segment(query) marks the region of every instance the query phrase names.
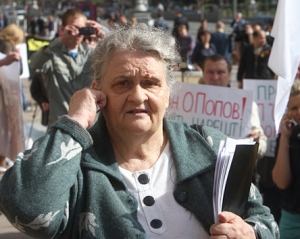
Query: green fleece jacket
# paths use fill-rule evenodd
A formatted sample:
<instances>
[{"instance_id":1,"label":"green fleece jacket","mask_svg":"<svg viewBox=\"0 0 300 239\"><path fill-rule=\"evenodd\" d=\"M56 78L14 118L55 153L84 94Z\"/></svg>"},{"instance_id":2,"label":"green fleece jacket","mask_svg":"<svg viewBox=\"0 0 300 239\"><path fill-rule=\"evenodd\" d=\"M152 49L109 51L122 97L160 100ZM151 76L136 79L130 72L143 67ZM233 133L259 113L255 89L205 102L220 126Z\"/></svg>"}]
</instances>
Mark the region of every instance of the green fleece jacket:
<instances>
[{"instance_id":1,"label":"green fleece jacket","mask_svg":"<svg viewBox=\"0 0 300 239\"><path fill-rule=\"evenodd\" d=\"M146 238L146 234L137 218L137 200L127 188L122 178L112 147L104 118L100 115L99 119L92 128L88 131L67 116L61 117L50 129L45 136L37 140L31 149L19 154L15 165L6 172L0 184L0 209L17 229L35 238L79 238L90 239L94 238L121 239ZM212 199L213 191L214 169L220 140L227 137L213 128L203 127L204 133L212 138L213 147L197 132L184 123L164 119L164 128L167 132L177 174L177 181L174 193L174 197L178 203L193 213L209 234L209 227L214 223ZM252 185L245 210L244 220L255 225L263 239L279 238L278 227L268 209L261 204L261 198L256 188ZM185 238L183 232L178 238ZM174 216L171 211L169 216Z\"/></svg>"}]
</instances>

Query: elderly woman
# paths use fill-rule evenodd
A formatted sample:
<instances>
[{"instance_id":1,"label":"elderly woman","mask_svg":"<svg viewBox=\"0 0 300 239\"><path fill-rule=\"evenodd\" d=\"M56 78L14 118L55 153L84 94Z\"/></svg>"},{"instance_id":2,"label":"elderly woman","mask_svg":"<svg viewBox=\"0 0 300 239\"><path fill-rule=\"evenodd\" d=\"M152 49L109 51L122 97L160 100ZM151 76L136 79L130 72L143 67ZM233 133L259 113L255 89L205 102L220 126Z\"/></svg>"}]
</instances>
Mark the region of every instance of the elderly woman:
<instances>
[{"instance_id":1,"label":"elderly woman","mask_svg":"<svg viewBox=\"0 0 300 239\"><path fill-rule=\"evenodd\" d=\"M220 140L226 136L212 128L203 127L203 133L210 136L210 145L199 133L186 124L178 121L169 121L164 117L169 104L169 98L174 81L172 71L179 58L174 38L158 29L149 28L145 25L138 24L131 27L124 26L115 30L99 43L96 48L93 60L94 78L92 89L83 89L73 95L68 113L53 124L45 136L36 141L31 149L19 154L18 160L13 167L6 172L1 183L0 208L11 222L20 230L32 236L43 238L209 238L278 238L278 228L267 208L261 205L261 197L253 185L245 209L243 218L230 212L219 213L219 223L214 224L212 199L213 191L214 169ZM101 113L96 117L100 107Z\"/></svg>"}]
</instances>

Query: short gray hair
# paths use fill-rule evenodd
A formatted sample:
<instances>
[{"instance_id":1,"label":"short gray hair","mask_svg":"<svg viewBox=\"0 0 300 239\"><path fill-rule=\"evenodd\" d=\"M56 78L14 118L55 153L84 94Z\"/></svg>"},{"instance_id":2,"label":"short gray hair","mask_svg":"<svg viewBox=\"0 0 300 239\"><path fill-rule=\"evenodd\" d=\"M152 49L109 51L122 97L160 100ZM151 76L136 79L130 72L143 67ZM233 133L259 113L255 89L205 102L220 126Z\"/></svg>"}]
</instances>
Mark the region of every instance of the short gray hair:
<instances>
[{"instance_id":1,"label":"short gray hair","mask_svg":"<svg viewBox=\"0 0 300 239\"><path fill-rule=\"evenodd\" d=\"M132 51L156 53L161 60L165 67L166 73L166 79L168 87L171 89L176 80L174 78L172 73L175 66L179 64L180 58L176 44L175 38L170 33L164 33L161 29L153 28L140 22L139 24L131 26L116 26L104 39L100 41L95 49L92 61L92 65L94 77L94 81L101 85L106 69L107 64L112 54L119 51Z\"/></svg>"}]
</instances>

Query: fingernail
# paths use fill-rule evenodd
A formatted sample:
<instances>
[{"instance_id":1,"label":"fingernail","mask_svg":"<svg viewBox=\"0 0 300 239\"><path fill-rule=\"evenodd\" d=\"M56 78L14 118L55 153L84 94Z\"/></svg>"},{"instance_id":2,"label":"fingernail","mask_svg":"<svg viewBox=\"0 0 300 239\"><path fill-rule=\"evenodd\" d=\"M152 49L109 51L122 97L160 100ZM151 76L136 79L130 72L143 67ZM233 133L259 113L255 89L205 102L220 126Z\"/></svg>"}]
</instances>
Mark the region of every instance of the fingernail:
<instances>
[{"instance_id":1,"label":"fingernail","mask_svg":"<svg viewBox=\"0 0 300 239\"><path fill-rule=\"evenodd\" d=\"M97 113L100 112L101 109L100 109L99 105L96 104L96 111Z\"/></svg>"}]
</instances>

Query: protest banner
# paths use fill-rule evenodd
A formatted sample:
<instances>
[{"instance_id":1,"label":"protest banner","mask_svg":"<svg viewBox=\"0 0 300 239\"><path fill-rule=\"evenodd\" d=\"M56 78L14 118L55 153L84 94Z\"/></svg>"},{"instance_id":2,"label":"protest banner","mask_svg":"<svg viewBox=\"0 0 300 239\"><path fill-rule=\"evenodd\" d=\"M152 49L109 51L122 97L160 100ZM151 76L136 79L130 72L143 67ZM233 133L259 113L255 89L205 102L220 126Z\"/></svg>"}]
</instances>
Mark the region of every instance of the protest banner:
<instances>
[{"instance_id":1,"label":"protest banner","mask_svg":"<svg viewBox=\"0 0 300 239\"><path fill-rule=\"evenodd\" d=\"M253 100L257 103L259 110L260 119L262 128L263 128L264 132L268 139L267 146L267 150L264 156L275 157L275 153L276 139L277 135L276 130L274 117L275 101L277 89L277 80L259 80L243 79L243 85L244 89L253 91Z\"/></svg>"},{"instance_id":2,"label":"protest banner","mask_svg":"<svg viewBox=\"0 0 300 239\"><path fill-rule=\"evenodd\" d=\"M232 138L245 138L250 131L251 127L250 124L252 105L252 98L253 92L245 90L214 86L176 82L175 88L178 89L173 97L171 97L167 116L169 119L183 121L189 124L199 124L215 128Z\"/></svg>"},{"instance_id":3,"label":"protest banner","mask_svg":"<svg viewBox=\"0 0 300 239\"><path fill-rule=\"evenodd\" d=\"M28 59L27 52L28 54L27 45L26 43L23 43L21 44L16 45L16 49L18 49L19 50L22 61L22 73L20 77L20 79L28 79L30 76L28 63Z\"/></svg>"}]
</instances>

